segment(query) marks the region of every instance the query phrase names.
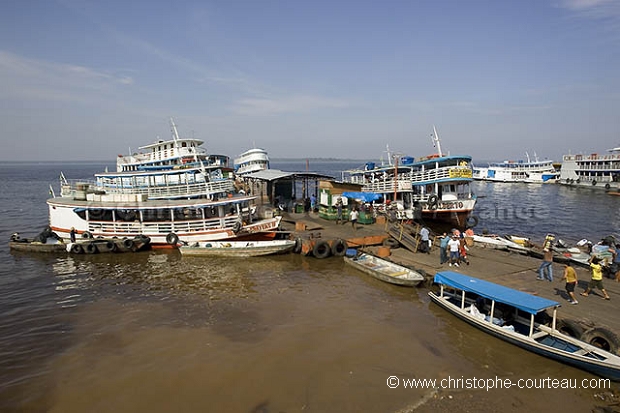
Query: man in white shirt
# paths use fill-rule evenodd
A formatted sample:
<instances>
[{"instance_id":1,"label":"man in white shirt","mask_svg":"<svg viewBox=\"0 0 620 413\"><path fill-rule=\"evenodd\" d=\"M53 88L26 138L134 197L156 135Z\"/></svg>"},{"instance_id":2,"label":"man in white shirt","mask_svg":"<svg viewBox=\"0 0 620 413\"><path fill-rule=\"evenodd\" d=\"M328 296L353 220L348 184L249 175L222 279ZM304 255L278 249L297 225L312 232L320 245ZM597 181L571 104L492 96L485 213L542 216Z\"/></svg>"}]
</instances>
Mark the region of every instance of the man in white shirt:
<instances>
[{"instance_id":1,"label":"man in white shirt","mask_svg":"<svg viewBox=\"0 0 620 413\"><path fill-rule=\"evenodd\" d=\"M459 250L460 244L459 240L457 236L453 236L451 240L448 243L448 248L450 255L450 261L449 266L453 265L457 267L459 266L458 262L459 258Z\"/></svg>"}]
</instances>

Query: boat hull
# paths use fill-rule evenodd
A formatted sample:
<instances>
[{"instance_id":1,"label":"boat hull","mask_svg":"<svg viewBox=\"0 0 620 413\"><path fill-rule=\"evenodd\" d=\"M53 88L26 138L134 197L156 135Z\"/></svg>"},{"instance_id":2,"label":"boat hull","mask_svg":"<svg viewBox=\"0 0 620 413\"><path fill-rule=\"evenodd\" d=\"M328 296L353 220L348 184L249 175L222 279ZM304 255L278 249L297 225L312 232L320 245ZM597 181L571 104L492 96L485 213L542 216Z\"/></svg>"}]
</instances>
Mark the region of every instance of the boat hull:
<instances>
[{"instance_id":1,"label":"boat hull","mask_svg":"<svg viewBox=\"0 0 620 413\"><path fill-rule=\"evenodd\" d=\"M410 269L368 254L363 253L356 257L344 257L345 263L379 280L396 285L410 287L414 287L420 284L425 279L422 275Z\"/></svg>"},{"instance_id":2,"label":"boat hull","mask_svg":"<svg viewBox=\"0 0 620 413\"><path fill-rule=\"evenodd\" d=\"M288 253L295 247L295 241L289 240L275 240L273 241L236 241L204 242L196 243L193 245L181 246L179 249L182 255L193 256L209 256L232 257L252 257Z\"/></svg>"},{"instance_id":3,"label":"boat hull","mask_svg":"<svg viewBox=\"0 0 620 413\"><path fill-rule=\"evenodd\" d=\"M529 351L581 369L602 377L616 381L620 381L620 363L611 365L594 359L588 360L582 357L558 350L540 343L534 339L524 335L503 330L502 328L490 322L481 320L476 318L465 310L455 305L431 291L428 295L432 301L444 309L471 325L483 331L503 340ZM561 336L561 340L570 342L575 340L556 332L557 337ZM615 358L617 356L609 355Z\"/></svg>"}]
</instances>

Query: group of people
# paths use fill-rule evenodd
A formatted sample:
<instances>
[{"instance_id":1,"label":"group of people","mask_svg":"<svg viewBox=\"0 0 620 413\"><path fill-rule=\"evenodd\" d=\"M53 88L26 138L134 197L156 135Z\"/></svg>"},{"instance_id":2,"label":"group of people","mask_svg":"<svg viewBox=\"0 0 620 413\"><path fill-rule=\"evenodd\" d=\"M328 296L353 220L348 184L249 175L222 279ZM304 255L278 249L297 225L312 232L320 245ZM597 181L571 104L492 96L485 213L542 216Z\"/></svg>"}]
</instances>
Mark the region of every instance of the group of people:
<instances>
[{"instance_id":1,"label":"group of people","mask_svg":"<svg viewBox=\"0 0 620 413\"><path fill-rule=\"evenodd\" d=\"M343 216L343 202L341 197L338 197L336 204L336 209L337 213L336 224L345 223ZM357 208L353 207L349 214L349 219L354 229L357 229L356 225L359 215Z\"/></svg>"},{"instance_id":2,"label":"group of people","mask_svg":"<svg viewBox=\"0 0 620 413\"><path fill-rule=\"evenodd\" d=\"M602 299L607 300L611 299L603 284L603 267L601 259L593 255L589 260L589 264L591 272L591 278L585 291L579 294L587 298L595 288L600 290L603 295ZM570 262L564 263L564 272L561 281L566 280L565 289L569 297L570 304L579 304L575 296L575 288L578 283L577 274ZM538 275L537 280L544 280L553 281L553 254L551 248L545 248L543 260L538 270ZM620 282L620 244L615 244L609 248L613 258L608 268L616 282Z\"/></svg>"},{"instance_id":3,"label":"group of people","mask_svg":"<svg viewBox=\"0 0 620 413\"><path fill-rule=\"evenodd\" d=\"M467 254L468 249L465 237L473 237L473 230L469 228L463 233L455 229L453 229L450 235L444 232L440 239L440 264L444 264L449 261L449 266L455 266L457 267L462 263L470 264Z\"/></svg>"}]
</instances>

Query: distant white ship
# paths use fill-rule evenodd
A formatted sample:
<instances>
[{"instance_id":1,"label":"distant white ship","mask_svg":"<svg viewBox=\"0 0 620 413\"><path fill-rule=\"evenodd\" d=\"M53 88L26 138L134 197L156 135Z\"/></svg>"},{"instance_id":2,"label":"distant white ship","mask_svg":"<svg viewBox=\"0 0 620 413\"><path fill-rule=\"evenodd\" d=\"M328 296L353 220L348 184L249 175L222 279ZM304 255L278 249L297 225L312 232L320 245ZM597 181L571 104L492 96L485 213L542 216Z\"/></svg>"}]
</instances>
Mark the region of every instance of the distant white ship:
<instances>
[{"instance_id":1,"label":"distant white ship","mask_svg":"<svg viewBox=\"0 0 620 413\"><path fill-rule=\"evenodd\" d=\"M554 166L552 160L545 160L541 161L536 157L532 161L526 152L527 161L522 160L514 161L506 161L495 163L491 163L486 167L474 167L473 176L474 180L481 180L499 182L549 183L555 182L559 175Z\"/></svg>"},{"instance_id":2,"label":"distant white ship","mask_svg":"<svg viewBox=\"0 0 620 413\"><path fill-rule=\"evenodd\" d=\"M269 158L267 153L264 149L254 148L244 152L234 160L234 167L236 175L244 175L266 169L269 169Z\"/></svg>"},{"instance_id":3,"label":"distant white ship","mask_svg":"<svg viewBox=\"0 0 620 413\"><path fill-rule=\"evenodd\" d=\"M563 156L559 182L566 185L583 186L608 190L620 191L620 147L608 149L607 154L600 154L594 153L587 155L580 154L576 155L569 154Z\"/></svg>"}]
</instances>

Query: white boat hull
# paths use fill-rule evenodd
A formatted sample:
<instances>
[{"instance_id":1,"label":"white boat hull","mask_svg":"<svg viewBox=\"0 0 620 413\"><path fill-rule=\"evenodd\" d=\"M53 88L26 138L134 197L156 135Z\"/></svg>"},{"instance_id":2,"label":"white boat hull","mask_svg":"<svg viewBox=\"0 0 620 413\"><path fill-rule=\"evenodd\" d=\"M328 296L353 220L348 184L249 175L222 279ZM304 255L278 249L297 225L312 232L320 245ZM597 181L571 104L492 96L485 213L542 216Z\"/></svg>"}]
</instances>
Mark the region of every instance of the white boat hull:
<instances>
[{"instance_id":1,"label":"white boat hull","mask_svg":"<svg viewBox=\"0 0 620 413\"><path fill-rule=\"evenodd\" d=\"M234 257L249 257L288 253L295 247L295 241L289 240L274 240L272 241L226 241L202 242L181 246L179 249L182 255L195 256L211 256Z\"/></svg>"}]
</instances>

